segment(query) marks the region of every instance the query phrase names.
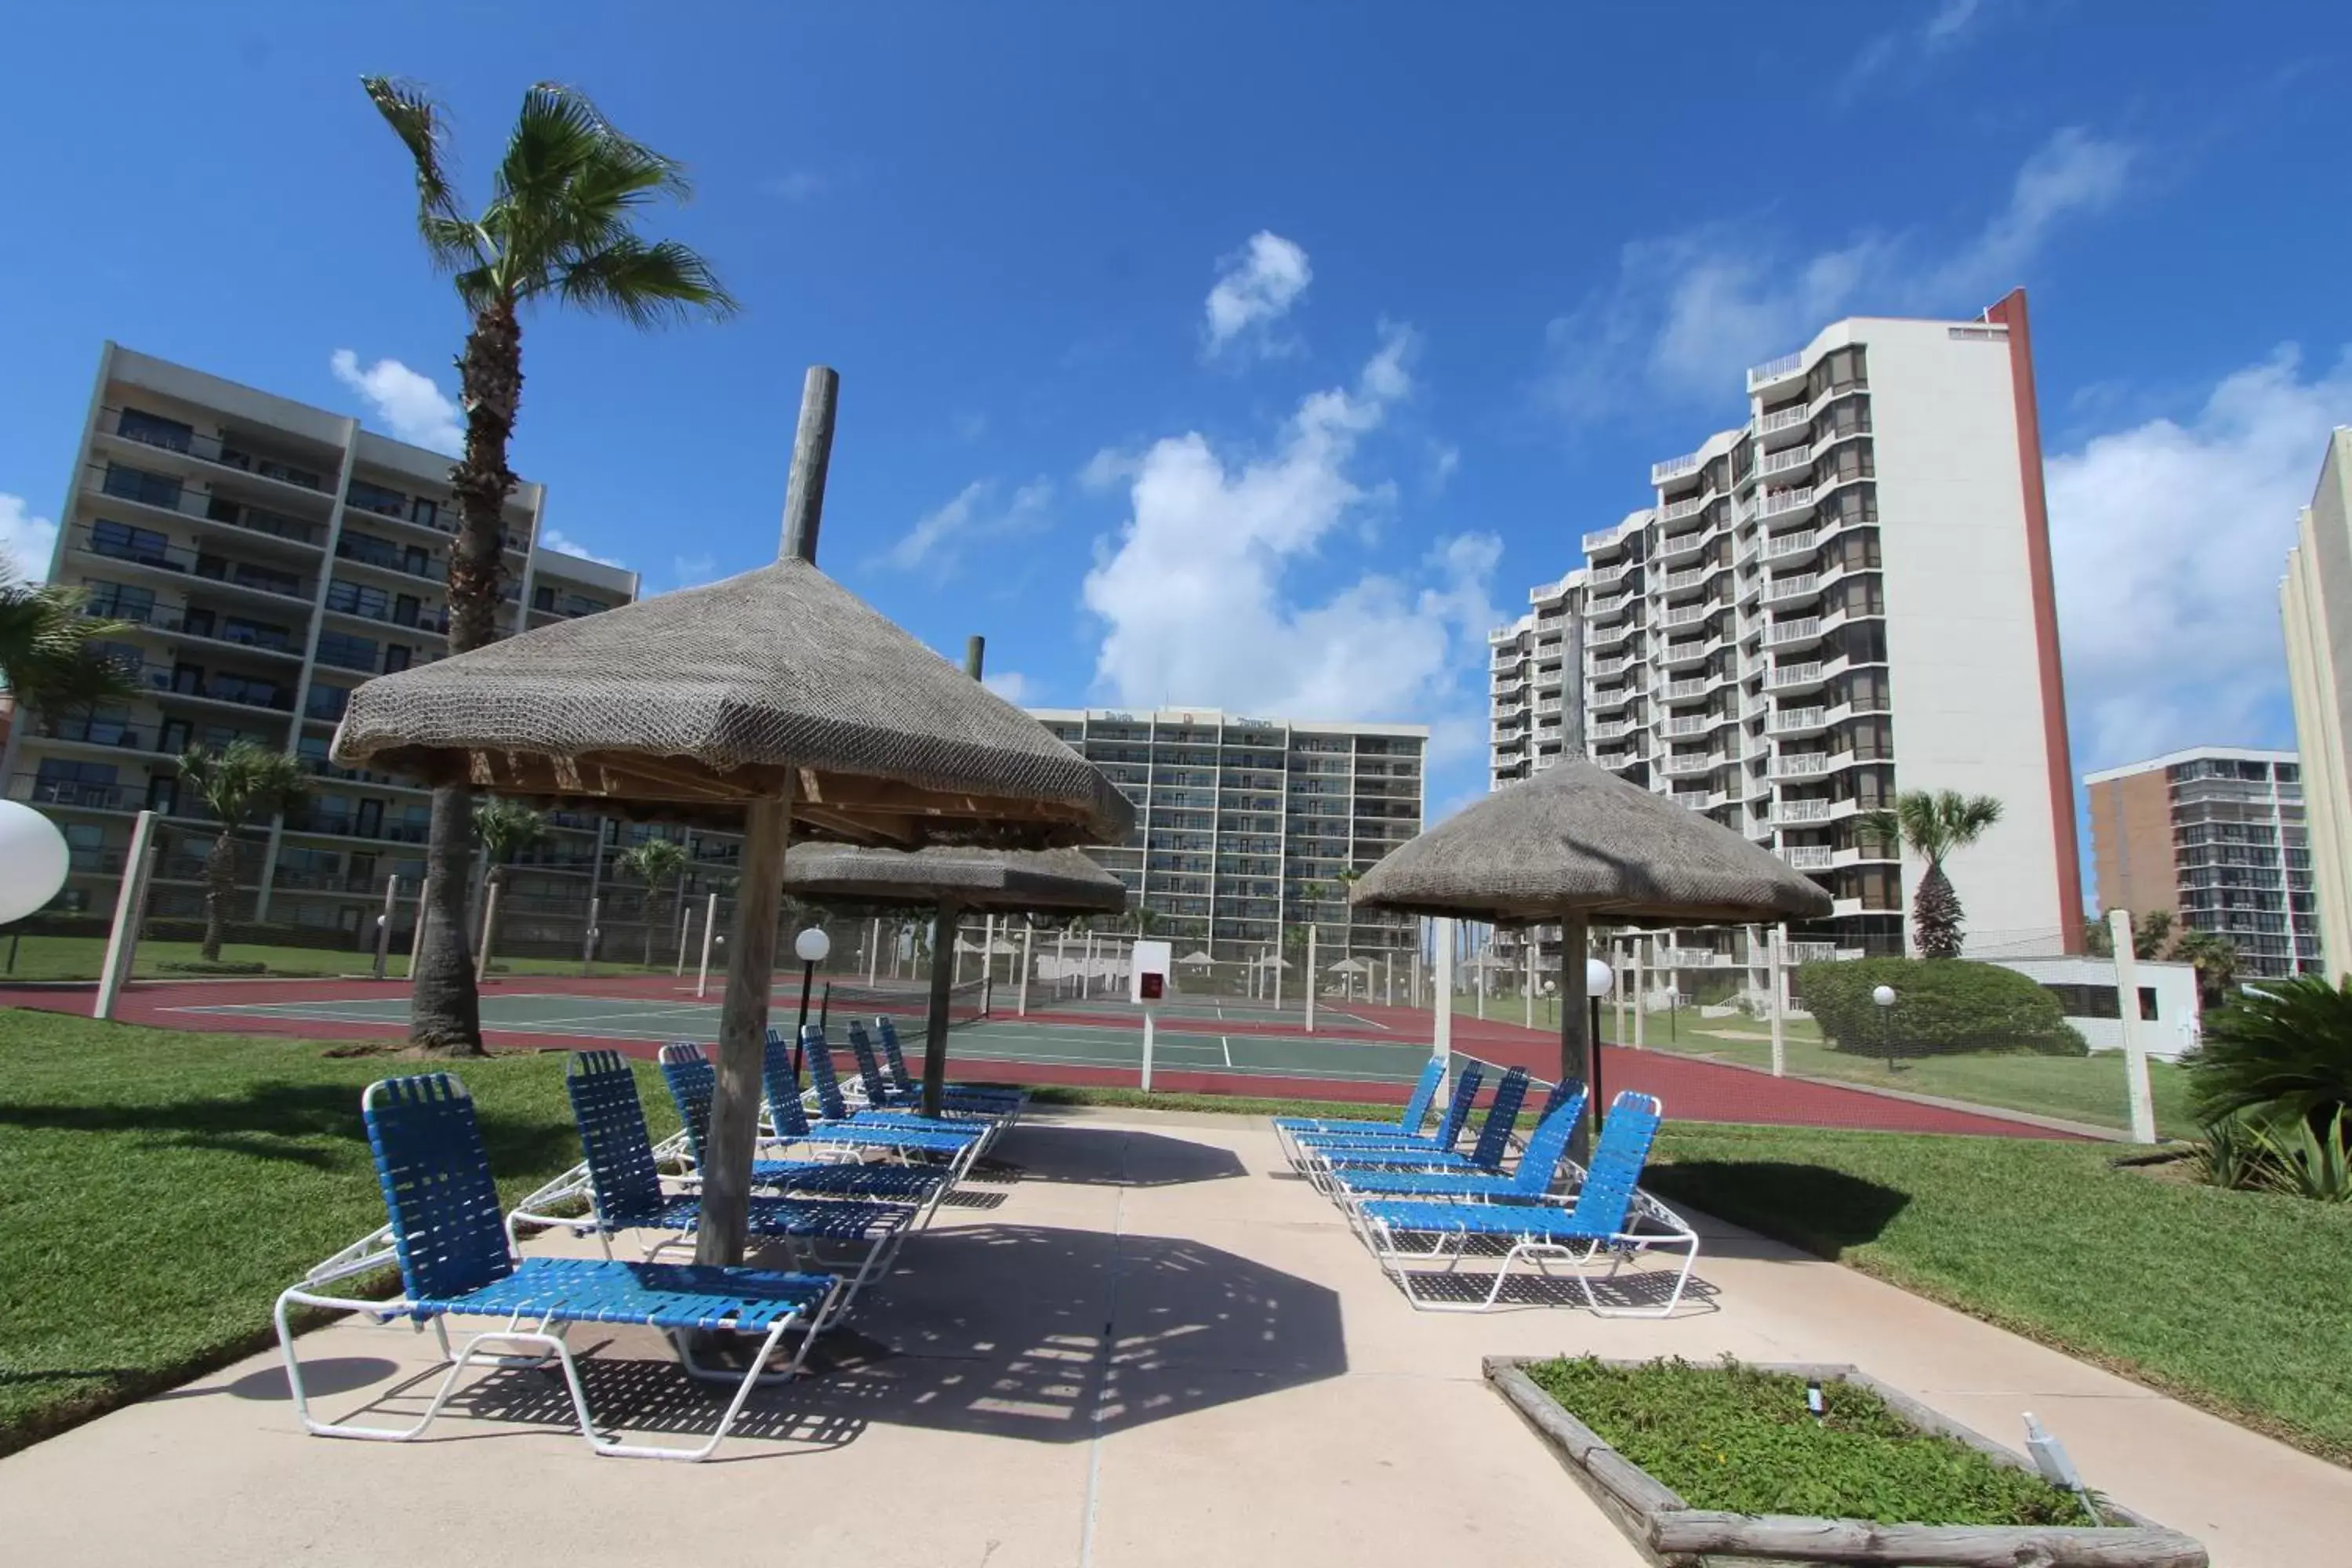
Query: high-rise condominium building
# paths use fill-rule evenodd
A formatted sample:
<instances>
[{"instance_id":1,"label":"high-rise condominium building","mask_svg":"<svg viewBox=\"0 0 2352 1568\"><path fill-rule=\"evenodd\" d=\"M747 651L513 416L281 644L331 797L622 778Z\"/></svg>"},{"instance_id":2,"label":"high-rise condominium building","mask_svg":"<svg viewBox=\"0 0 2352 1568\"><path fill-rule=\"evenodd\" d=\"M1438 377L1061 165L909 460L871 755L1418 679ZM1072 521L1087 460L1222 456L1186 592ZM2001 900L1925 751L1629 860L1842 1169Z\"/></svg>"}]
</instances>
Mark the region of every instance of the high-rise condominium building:
<instances>
[{"instance_id":1,"label":"high-rise condominium building","mask_svg":"<svg viewBox=\"0 0 2352 1568\"><path fill-rule=\"evenodd\" d=\"M1492 782L1500 788L1564 754L1582 754L1777 851L1833 894L1835 914L1791 934L1806 954L1901 952L1908 916L1899 847L1858 830L1857 816L1915 789L1990 795L2004 807L2000 823L1949 863L1976 952L2078 951L2083 927L2074 811L2025 298L2018 291L1970 321L1853 318L1824 328L1805 348L1747 372L1748 419L1650 468L1653 502L1581 540L1584 565L1532 592L1530 614L1492 633Z\"/></svg>"},{"instance_id":2,"label":"high-rise condominium building","mask_svg":"<svg viewBox=\"0 0 2352 1568\"><path fill-rule=\"evenodd\" d=\"M2289 553L2281 595L2289 677L2309 830L2315 894L2325 973L2339 977L2352 971L2352 427L2336 427L2328 439L2313 500L2300 515L2297 543Z\"/></svg>"},{"instance_id":3,"label":"high-rise condominium building","mask_svg":"<svg viewBox=\"0 0 2352 1568\"><path fill-rule=\"evenodd\" d=\"M51 580L88 590L89 613L130 623L109 650L135 671L141 693L130 703L87 712L35 715L12 726L4 764L8 798L31 803L58 822L72 853L64 908L110 910L136 812L157 809L167 830L150 910L160 916L200 914L211 818L181 784L176 759L193 746L221 747L242 738L299 755L316 781L308 803L248 832L241 845L237 918L351 933L356 945L394 874L413 892L421 883L429 795L407 780L331 765L327 752L351 689L368 677L444 657L449 544L457 526L446 457L363 431L355 421L108 343L103 351L48 569ZM538 542L546 491L526 482L509 501L503 634L609 608L635 596L636 574L546 549ZM509 940L577 945L607 829L603 818L557 812L549 842L521 852L503 897Z\"/></svg>"},{"instance_id":4,"label":"high-rise condominium building","mask_svg":"<svg viewBox=\"0 0 2352 1568\"><path fill-rule=\"evenodd\" d=\"M1430 731L1419 725L1309 722L1230 715L1211 709L1141 712L1040 709L1032 715L1114 780L1136 806L1137 825L1126 845L1092 851L1185 952L1197 945L1219 961L1244 961L1297 942L1296 931L1314 927L1319 963L1391 954L1400 965L1413 947L1413 923L1406 918L1349 909L1348 881L1420 832L1423 819L1423 756Z\"/></svg>"},{"instance_id":5,"label":"high-rise condominium building","mask_svg":"<svg viewBox=\"0 0 2352 1568\"><path fill-rule=\"evenodd\" d=\"M2300 768L2294 752L2207 746L2085 775L2098 896L2102 909L2125 909L2137 918L2157 910L2170 911L2180 924L2229 938L2237 949L2242 976L2275 978L2320 969L2320 947Z\"/></svg>"}]
</instances>

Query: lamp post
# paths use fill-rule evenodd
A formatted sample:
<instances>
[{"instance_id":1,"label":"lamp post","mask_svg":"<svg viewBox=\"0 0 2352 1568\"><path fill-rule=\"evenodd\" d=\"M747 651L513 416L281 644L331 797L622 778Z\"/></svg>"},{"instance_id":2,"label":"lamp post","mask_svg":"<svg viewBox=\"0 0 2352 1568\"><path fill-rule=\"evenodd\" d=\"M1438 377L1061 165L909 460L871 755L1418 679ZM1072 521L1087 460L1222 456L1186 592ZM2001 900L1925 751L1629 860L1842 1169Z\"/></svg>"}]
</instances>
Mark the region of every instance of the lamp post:
<instances>
[{"instance_id":1,"label":"lamp post","mask_svg":"<svg viewBox=\"0 0 2352 1568\"><path fill-rule=\"evenodd\" d=\"M1882 1026L1882 1046L1890 1075L1894 1072L1895 1063L1891 1042L1891 1010L1897 998L1893 986L1882 984L1874 987L1872 993L1872 999L1881 1011Z\"/></svg>"},{"instance_id":2,"label":"lamp post","mask_svg":"<svg viewBox=\"0 0 2352 1568\"><path fill-rule=\"evenodd\" d=\"M793 1063L796 1080L803 1062L803 1051L802 1031L806 1023L814 970L830 953L830 940L823 927L808 927L795 936L793 952L803 963L803 980L800 1001L798 1019L793 1040Z\"/></svg>"},{"instance_id":3,"label":"lamp post","mask_svg":"<svg viewBox=\"0 0 2352 1568\"><path fill-rule=\"evenodd\" d=\"M1601 1001L1613 991L1615 973L1612 964L1601 960L1588 958L1585 986L1588 997L1590 1037L1592 1042L1591 1083L1587 1086L1588 1098L1595 1127L1599 1125L1605 1107L1601 1099L1601 1037L1600 1026Z\"/></svg>"}]
</instances>

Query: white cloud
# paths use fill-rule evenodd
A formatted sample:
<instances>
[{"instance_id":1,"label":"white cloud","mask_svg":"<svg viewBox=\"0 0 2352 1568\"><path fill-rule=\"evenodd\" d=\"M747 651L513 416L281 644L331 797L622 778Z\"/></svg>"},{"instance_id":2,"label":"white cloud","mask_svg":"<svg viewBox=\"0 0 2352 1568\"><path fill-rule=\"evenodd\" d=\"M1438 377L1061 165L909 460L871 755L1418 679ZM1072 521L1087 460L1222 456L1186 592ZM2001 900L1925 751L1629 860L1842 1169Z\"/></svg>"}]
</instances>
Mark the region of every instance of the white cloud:
<instances>
[{"instance_id":1,"label":"white cloud","mask_svg":"<svg viewBox=\"0 0 2352 1568\"><path fill-rule=\"evenodd\" d=\"M542 528L538 542L544 548L621 569L627 569L625 562L592 550L555 528Z\"/></svg>"},{"instance_id":2,"label":"white cloud","mask_svg":"<svg viewBox=\"0 0 2352 1568\"><path fill-rule=\"evenodd\" d=\"M2292 742L2283 729L2284 664L2276 590L2300 509L2308 503L2329 430L2352 419L2352 351L2326 374L2306 377L2292 347L2222 379L2187 419L2158 418L2093 438L2046 463L2060 626L2077 768L2091 771L2195 744Z\"/></svg>"},{"instance_id":3,"label":"white cloud","mask_svg":"<svg viewBox=\"0 0 2352 1568\"><path fill-rule=\"evenodd\" d=\"M1890 74L1908 76L1960 43L1982 11L1981 0L1943 0L1922 24L1877 35L1865 43L1840 78L1834 97L1847 102Z\"/></svg>"},{"instance_id":4,"label":"white cloud","mask_svg":"<svg viewBox=\"0 0 2352 1568\"><path fill-rule=\"evenodd\" d=\"M391 358L381 359L362 370L352 350L338 349L330 358L334 377L363 397L372 412L395 438L455 457L462 449L464 435L457 405L442 393L432 379Z\"/></svg>"},{"instance_id":5,"label":"white cloud","mask_svg":"<svg viewBox=\"0 0 2352 1568\"><path fill-rule=\"evenodd\" d=\"M968 546L982 540L1029 532L1046 526L1054 488L1049 480L1039 479L1019 487L1001 506L994 503L998 487L993 479L974 480L944 504L921 517L880 559L888 565L902 571L927 570L942 581L956 574Z\"/></svg>"},{"instance_id":6,"label":"white cloud","mask_svg":"<svg viewBox=\"0 0 2352 1568\"><path fill-rule=\"evenodd\" d=\"M1036 702L1041 695L1037 683L1021 672L1007 670L986 675L982 682L986 688L1007 701L1016 705L1027 705Z\"/></svg>"},{"instance_id":7,"label":"white cloud","mask_svg":"<svg viewBox=\"0 0 2352 1568\"><path fill-rule=\"evenodd\" d=\"M0 569L21 580L39 582L47 578L55 547L58 528L52 520L31 515L27 502L22 497L0 492Z\"/></svg>"},{"instance_id":8,"label":"white cloud","mask_svg":"<svg viewBox=\"0 0 2352 1568\"><path fill-rule=\"evenodd\" d=\"M1220 261L1221 272L1205 302L1204 353L1213 357L1239 341L1262 354L1274 355L1287 352L1288 343L1275 337L1272 331L1311 282L1312 274L1307 253L1298 244L1267 231L1259 231L1240 250Z\"/></svg>"},{"instance_id":9,"label":"white cloud","mask_svg":"<svg viewBox=\"0 0 2352 1568\"><path fill-rule=\"evenodd\" d=\"M1487 596L1501 546L1491 535L1440 539L1411 574L1365 571L1316 602L1301 602L1293 574L1316 561L1321 542L1384 503L1386 488L1362 484L1350 473L1360 443L1410 390L1411 332L1391 327L1352 387L1326 389L1305 397L1272 450L1249 458L1221 454L1198 432L1163 438L1117 469L1129 475L1130 514L1115 541L1102 541L1082 592L1086 605L1105 624L1096 685L1130 707L1174 701L1303 717L1439 721L1450 746L1477 742L1484 695L1461 689L1455 672L1476 668L1486 629L1501 618ZM1114 464L1097 458L1093 471L1115 472Z\"/></svg>"},{"instance_id":10,"label":"white cloud","mask_svg":"<svg viewBox=\"0 0 2352 1568\"><path fill-rule=\"evenodd\" d=\"M1720 404L1738 390L1744 367L1797 348L1825 324L1843 315L1975 311L2016 283L2063 222L2110 207L2127 188L2136 148L2068 127L2056 132L2022 163L2003 206L1964 239L1936 257L1917 235L1864 231L1840 245L1795 255L1757 219L1716 224L1672 237L1634 241L1623 247L1618 279L1547 329L1550 363L1543 388L1548 400L1571 417L1595 416L1629 406L1628 385L1643 387L1654 400Z\"/></svg>"}]
</instances>

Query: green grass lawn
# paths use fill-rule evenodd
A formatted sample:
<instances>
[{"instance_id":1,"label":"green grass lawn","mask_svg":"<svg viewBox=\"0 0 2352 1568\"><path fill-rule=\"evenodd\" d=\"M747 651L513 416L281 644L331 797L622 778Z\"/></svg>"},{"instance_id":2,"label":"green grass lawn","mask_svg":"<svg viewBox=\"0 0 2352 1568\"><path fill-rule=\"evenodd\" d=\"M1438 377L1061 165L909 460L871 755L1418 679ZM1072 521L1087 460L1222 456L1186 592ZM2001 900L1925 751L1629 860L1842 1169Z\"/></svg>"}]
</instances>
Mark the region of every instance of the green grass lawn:
<instances>
[{"instance_id":1,"label":"green grass lawn","mask_svg":"<svg viewBox=\"0 0 2352 1568\"><path fill-rule=\"evenodd\" d=\"M0 932L0 984L7 981L92 980L100 975L106 946L102 938L35 935L13 939ZM262 963L270 975L296 977L331 977L372 973L373 952L229 942L223 947L224 961ZM133 973L142 977L171 978L163 963L194 962L201 957L198 942L143 942L137 950ZM577 959L499 958L494 962L493 972L523 974L578 974ZM600 962L592 972L597 974L668 973L672 966ZM388 973L396 979L408 976L408 958L395 952L388 962ZM14 965L7 964L13 942Z\"/></svg>"},{"instance_id":2,"label":"green grass lawn","mask_svg":"<svg viewBox=\"0 0 2352 1568\"><path fill-rule=\"evenodd\" d=\"M2205 1187L2113 1165L2114 1146L2032 1141L1669 1124L1647 1184L1663 1196L1779 1237L2116 1371L2340 1463L2352 1463L2352 1316L2345 1303L2352 1271L2352 1206Z\"/></svg>"},{"instance_id":3,"label":"green grass lawn","mask_svg":"<svg viewBox=\"0 0 2352 1568\"><path fill-rule=\"evenodd\" d=\"M269 1313L277 1294L311 1265L383 1223L359 1112L360 1093L370 1080L429 1066L405 1060L328 1058L318 1043L136 1028L33 1011L0 1009L0 1453L79 1418L179 1382L270 1342ZM558 1055L519 1055L458 1065L476 1100L503 1194L516 1198L579 1160ZM649 1064L639 1067L656 1138L675 1129L675 1117Z\"/></svg>"}]
</instances>

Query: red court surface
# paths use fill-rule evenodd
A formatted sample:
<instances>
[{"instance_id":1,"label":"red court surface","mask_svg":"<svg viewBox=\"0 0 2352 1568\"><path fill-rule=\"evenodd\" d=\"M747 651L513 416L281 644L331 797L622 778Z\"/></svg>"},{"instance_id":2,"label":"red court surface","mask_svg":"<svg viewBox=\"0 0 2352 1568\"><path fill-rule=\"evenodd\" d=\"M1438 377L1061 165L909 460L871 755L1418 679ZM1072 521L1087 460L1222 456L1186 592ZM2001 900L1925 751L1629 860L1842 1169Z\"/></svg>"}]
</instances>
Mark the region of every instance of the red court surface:
<instances>
[{"instance_id":1,"label":"red court surface","mask_svg":"<svg viewBox=\"0 0 2352 1568\"><path fill-rule=\"evenodd\" d=\"M1758 1070L1663 1052L1611 1046L1601 1053L1602 1092L1635 1089L1658 1096L1671 1118L1700 1121L1824 1127L1886 1131L2064 1138L2072 1134L2000 1113L1921 1101L1811 1079L1775 1079ZM275 1004L380 1002L404 996L405 984L352 980L276 981L154 981L128 987L118 1004L118 1021L163 1028L337 1040L398 1038L397 1024L188 1012L188 1008ZM1402 1088L1387 1083L1161 1068L1154 1073L1154 1089L1171 1092L1373 1102L1393 1102ZM1557 1036L1497 1020L1455 1017L1454 1050L1504 1067L1519 1066L1547 1079L1559 1068ZM664 975L597 978L522 976L488 983L484 995L551 994L692 1005L692 985ZM1432 1023L1425 1010L1334 1003L1317 1039L1395 1046L1427 1042ZM1134 1087L1134 1068L959 1058L950 1034L950 1066L966 1077L1095 1087ZM1133 1019L1102 1014L1099 1005L1057 1005L1035 998L1026 1022L1048 1026L1101 1026L1108 1040L1135 1037ZM1261 1018L1209 1019L1170 1016L1158 1022L1162 1033L1302 1037L1293 1026ZM91 986L0 987L0 1005L89 1016ZM572 1049L587 1043L581 1037L500 1030L490 1037L499 1050ZM651 1058L658 1042L597 1038L593 1043ZM784 1016L793 999L779 994L777 1013ZM999 992L1000 1020L1011 1010L1011 999Z\"/></svg>"}]
</instances>

